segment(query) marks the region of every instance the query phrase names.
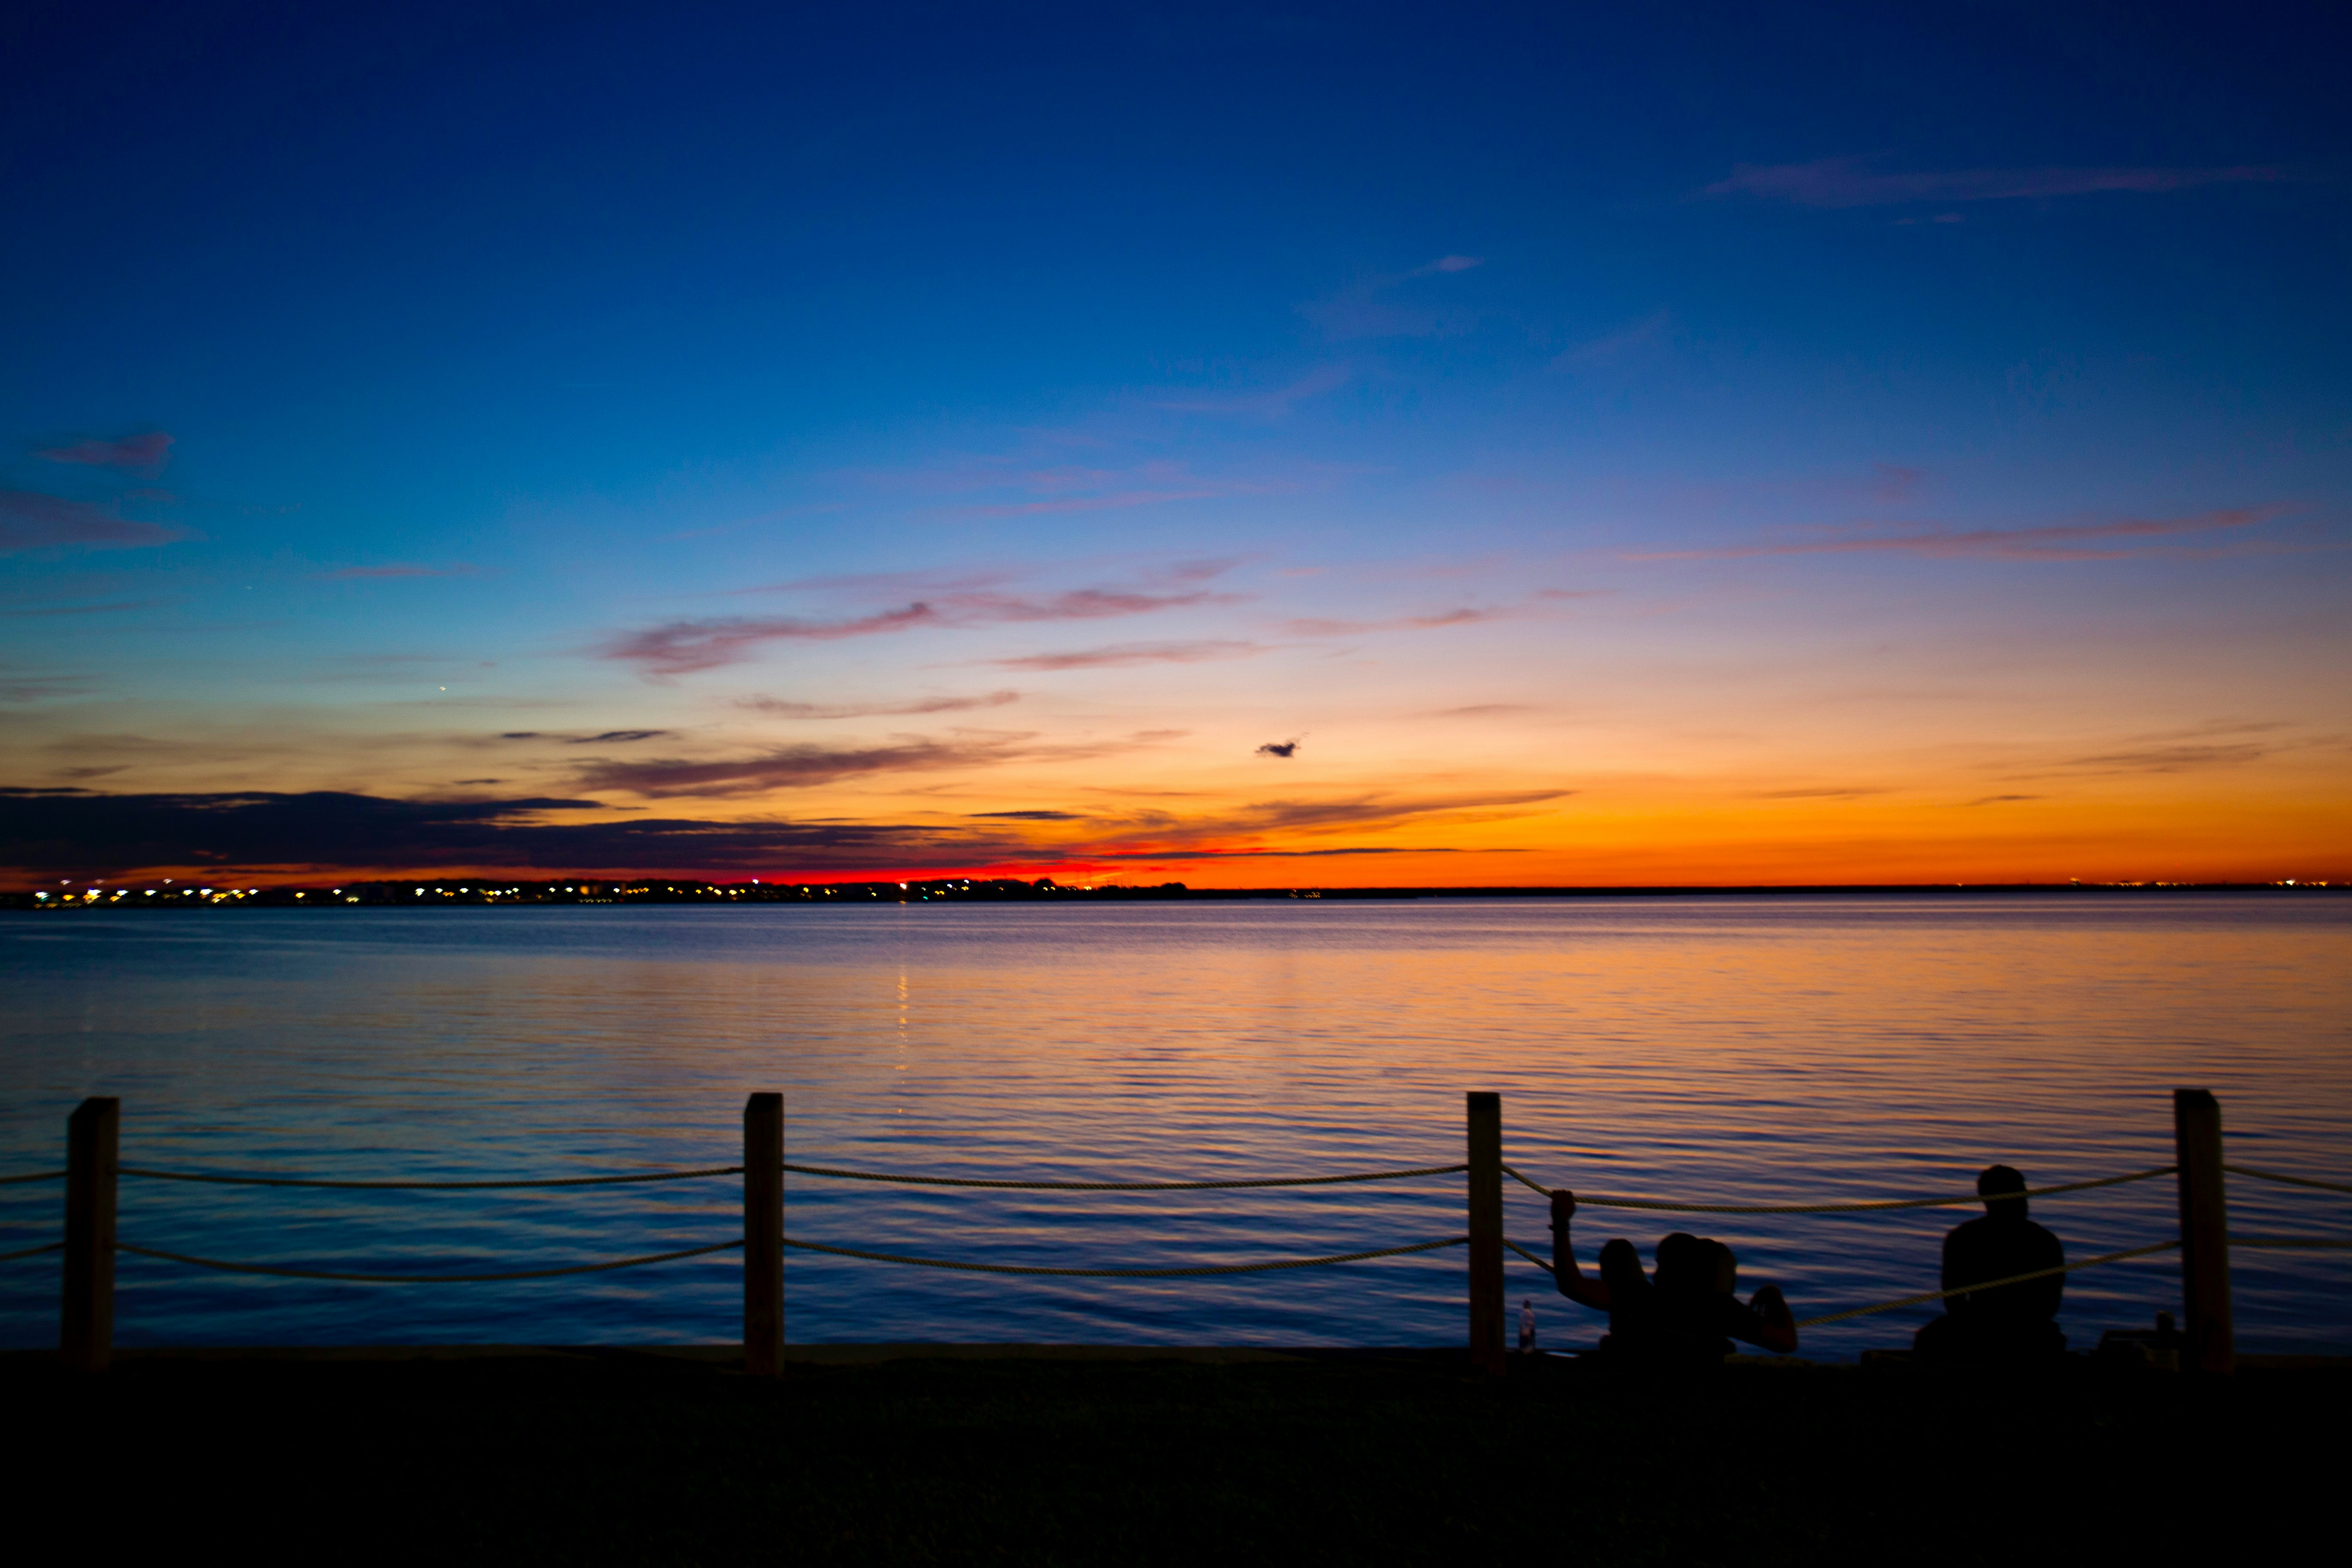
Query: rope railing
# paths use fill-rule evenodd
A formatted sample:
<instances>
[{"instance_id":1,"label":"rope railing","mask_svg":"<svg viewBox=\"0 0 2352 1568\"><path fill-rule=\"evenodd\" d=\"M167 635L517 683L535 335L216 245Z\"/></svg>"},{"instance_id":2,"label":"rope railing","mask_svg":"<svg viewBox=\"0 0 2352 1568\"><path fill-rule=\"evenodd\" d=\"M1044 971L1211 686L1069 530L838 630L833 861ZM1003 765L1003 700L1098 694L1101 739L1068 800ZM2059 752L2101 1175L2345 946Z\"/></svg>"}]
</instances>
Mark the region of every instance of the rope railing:
<instances>
[{"instance_id":1,"label":"rope railing","mask_svg":"<svg viewBox=\"0 0 2352 1568\"><path fill-rule=\"evenodd\" d=\"M2230 1173L2279 1184L2352 1194L2352 1184L2281 1173L2225 1163L2222 1169Z\"/></svg>"},{"instance_id":2,"label":"rope railing","mask_svg":"<svg viewBox=\"0 0 2352 1568\"><path fill-rule=\"evenodd\" d=\"M1354 1262L1375 1258L1428 1252L1467 1243L1472 1238L1462 1236L1402 1246L1321 1257L1227 1265L1137 1268L1097 1268L990 1264L915 1258L821 1244L786 1236L783 1245L789 1247L867 1260L952 1270L997 1274L1081 1278L1149 1279L1216 1276L1264 1272Z\"/></svg>"},{"instance_id":3,"label":"rope railing","mask_svg":"<svg viewBox=\"0 0 2352 1568\"><path fill-rule=\"evenodd\" d=\"M1985 1194L1971 1193L1955 1195L1852 1202L1790 1205L1706 1205L1589 1194L1578 1190L1574 1194L1578 1205L1679 1213L1747 1215L1860 1213L1960 1205L1988 1201ZM1996 1194L1995 1198L2030 1198L2116 1185L2176 1173L2179 1167L2169 1165L2124 1174ZM1530 1189L1549 1196L1552 1191L1505 1162L1501 1170Z\"/></svg>"},{"instance_id":4,"label":"rope railing","mask_svg":"<svg viewBox=\"0 0 2352 1568\"><path fill-rule=\"evenodd\" d=\"M1313 1176L1200 1181L1068 1182L933 1176L874 1173L786 1163L783 1171L799 1174L900 1184L1010 1190L1093 1191L1165 1191L1228 1190L1305 1186L1393 1180L1464 1172L1469 1168L1465 1163L1398 1170Z\"/></svg>"},{"instance_id":5,"label":"rope railing","mask_svg":"<svg viewBox=\"0 0 2352 1568\"><path fill-rule=\"evenodd\" d=\"M215 1184L354 1190L473 1190L553 1188L636 1184L703 1178L743 1173L740 1164L688 1170L557 1178L457 1181L374 1181L263 1176L220 1173L173 1172L130 1166L117 1167L119 1175Z\"/></svg>"},{"instance_id":6,"label":"rope railing","mask_svg":"<svg viewBox=\"0 0 2352 1568\"><path fill-rule=\"evenodd\" d=\"M2166 1241L2124 1249L2050 1268L1953 1289L1919 1293L1888 1301L1796 1321L1795 1326L1801 1330L1979 1291L1990 1290L2088 1268L2176 1249L2182 1245L2178 1237Z\"/></svg>"},{"instance_id":7,"label":"rope railing","mask_svg":"<svg viewBox=\"0 0 2352 1568\"><path fill-rule=\"evenodd\" d=\"M231 1262L117 1242L120 1251L226 1272L340 1282L401 1284L449 1284L499 1282L546 1279L609 1271L677 1260L743 1247L740 1238L714 1244L615 1260L551 1268L479 1274L446 1275L383 1274L308 1269L278 1265Z\"/></svg>"},{"instance_id":8,"label":"rope railing","mask_svg":"<svg viewBox=\"0 0 2352 1568\"><path fill-rule=\"evenodd\" d=\"M1427 1166L1316 1174L1189 1180L1027 1179L851 1169L784 1161L782 1096L763 1091L746 1105L744 1163L688 1169L645 1169L535 1178L374 1180L120 1165L115 1155L120 1101L87 1099L69 1122L70 1169L0 1175L0 1186L70 1179L66 1239L0 1253L0 1263L65 1253L67 1341L102 1302L111 1315L111 1252L231 1274L368 1285L467 1285L556 1279L745 1251L746 1370L774 1372L783 1313L782 1249L885 1264L988 1275L1100 1279L1173 1279L1251 1275L1423 1255L1472 1243L1470 1234L1320 1256L1240 1262L1098 1268L924 1258L806 1239L784 1232L784 1175L919 1187L1053 1193L1177 1193L1307 1188L1467 1174L1472 1230L1549 1274L1559 1270L1534 1249L1498 1235L1503 1210L1494 1181L1503 1174L1547 1198L1553 1190L1501 1159L1498 1096L1470 1093L1470 1159ZM352 1191L486 1192L614 1186L742 1176L745 1226L741 1237L643 1255L547 1268L427 1274L223 1259L114 1240L115 1182L120 1177L233 1186ZM2203 1089L2175 1091L2179 1163L2001 1194L1970 1193L1814 1203L1706 1204L1609 1194L1576 1193L1579 1207L1732 1216L1845 1215L1944 1208L2086 1192L2180 1174L2184 1234L2200 1241L2183 1253L2183 1286L2194 1328L2201 1302L2221 1301L2226 1371L2227 1247L2252 1249L2352 1250L2352 1237L2227 1234L2220 1173L2326 1192L2352 1193L2351 1184L2224 1163L2217 1104ZM2183 1248L2178 1237L1953 1289L1931 1290L1795 1321L1797 1329L1811 1329ZM1471 1247L1474 1318L1503 1292L1498 1255ZM1473 1329L1473 1360L1499 1370L1499 1340ZM103 1342L68 1349L68 1362L89 1369L105 1364Z\"/></svg>"}]
</instances>

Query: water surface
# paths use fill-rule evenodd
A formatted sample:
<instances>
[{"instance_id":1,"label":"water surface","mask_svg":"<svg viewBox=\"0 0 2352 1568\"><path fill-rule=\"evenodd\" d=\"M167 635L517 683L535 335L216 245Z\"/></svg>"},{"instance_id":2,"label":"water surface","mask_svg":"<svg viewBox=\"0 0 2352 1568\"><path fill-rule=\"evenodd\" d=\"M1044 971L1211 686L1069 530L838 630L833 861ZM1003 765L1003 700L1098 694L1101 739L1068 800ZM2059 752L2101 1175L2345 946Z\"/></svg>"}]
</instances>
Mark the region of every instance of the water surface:
<instances>
[{"instance_id":1,"label":"water surface","mask_svg":"<svg viewBox=\"0 0 2352 1568\"><path fill-rule=\"evenodd\" d=\"M0 1061L0 1170L61 1164L64 1117L83 1094L121 1095L126 1163L357 1178L557 1175L735 1163L745 1092L783 1089L793 1161L889 1171L1064 1179L1307 1174L1459 1161L1465 1089L1503 1094L1507 1157L1551 1184L1716 1203L1833 1201L1966 1189L1979 1166L2006 1160L2041 1185L2168 1163L2171 1087L2209 1086L2221 1098L2235 1162L2345 1180L2352 1173L2352 900L2252 895L2029 898L1747 898L826 907L94 911L0 921L8 1007ZM787 1329L792 1339L1451 1344L1465 1332L1462 1252L1205 1281L1009 1279L791 1253ZM871 1249L993 1262L1146 1267L1339 1253L1460 1233L1461 1177L1314 1190L1125 1195L922 1190L793 1178L787 1223L794 1235ZM122 1238L191 1255L362 1270L526 1269L678 1247L740 1235L735 1180L506 1194L325 1194L124 1180ZM740 1331L740 1262L719 1258L549 1282L421 1287L309 1284L122 1259L121 1343L722 1342ZM1726 1220L1697 1226L1738 1251L1744 1287L1776 1279L1803 1316L1934 1288L1942 1212ZM2241 1252L2234 1279L2242 1345L2349 1349L2347 1255ZM2173 1184L2162 1179L2036 1205L2077 1258L2174 1235ZM2178 1300L2178 1264L2161 1258L2072 1275L2063 1322L2078 1347ZM2233 1230L2352 1235L2352 1199L2233 1180ZM0 1338L16 1346L53 1340L55 1258L0 1265ZM1547 1345L1590 1344L1601 1325L1514 1258L1510 1300L1535 1297ZM55 1185L0 1188L0 1251L56 1236ZM1926 1309L1811 1332L1808 1354L1906 1342ZM1675 1221L1596 1210L1580 1238L1652 1240ZM1506 1221L1516 1240L1543 1242L1542 1201L1513 1184Z\"/></svg>"}]
</instances>

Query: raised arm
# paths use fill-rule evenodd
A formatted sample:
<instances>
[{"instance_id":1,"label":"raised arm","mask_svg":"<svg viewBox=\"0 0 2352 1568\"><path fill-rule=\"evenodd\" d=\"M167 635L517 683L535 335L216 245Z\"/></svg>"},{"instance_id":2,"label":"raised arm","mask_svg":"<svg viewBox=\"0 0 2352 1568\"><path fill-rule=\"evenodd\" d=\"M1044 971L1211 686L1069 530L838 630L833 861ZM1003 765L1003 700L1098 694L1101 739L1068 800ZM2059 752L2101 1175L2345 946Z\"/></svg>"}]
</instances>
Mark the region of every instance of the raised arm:
<instances>
[{"instance_id":1,"label":"raised arm","mask_svg":"<svg viewBox=\"0 0 2352 1568\"><path fill-rule=\"evenodd\" d=\"M1745 1308L1730 1298L1726 1332L1776 1353L1793 1353L1798 1346L1798 1334L1792 1314L1778 1287L1768 1285L1758 1290Z\"/></svg>"},{"instance_id":2,"label":"raised arm","mask_svg":"<svg viewBox=\"0 0 2352 1568\"><path fill-rule=\"evenodd\" d=\"M1551 1192L1551 1221L1555 1280L1560 1293L1570 1300L1600 1310L1610 1310L1611 1294L1605 1282L1597 1277L1588 1278L1581 1273L1574 1256L1570 1225L1576 1206L1572 1193L1563 1189Z\"/></svg>"}]
</instances>

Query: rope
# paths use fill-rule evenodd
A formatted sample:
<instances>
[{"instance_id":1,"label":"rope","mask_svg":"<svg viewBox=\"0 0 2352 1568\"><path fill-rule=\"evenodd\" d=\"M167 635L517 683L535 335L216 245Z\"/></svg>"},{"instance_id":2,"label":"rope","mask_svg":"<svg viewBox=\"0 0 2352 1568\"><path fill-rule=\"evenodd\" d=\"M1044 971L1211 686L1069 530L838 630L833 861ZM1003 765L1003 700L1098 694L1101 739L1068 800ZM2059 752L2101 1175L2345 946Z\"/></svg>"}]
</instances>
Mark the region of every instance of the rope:
<instances>
[{"instance_id":1,"label":"rope","mask_svg":"<svg viewBox=\"0 0 2352 1568\"><path fill-rule=\"evenodd\" d=\"M2352 1194L2352 1184L2269 1172L2249 1167L2225 1163L2222 1168L2229 1173L2282 1184ZM14 1178L19 1180L32 1178Z\"/></svg>"},{"instance_id":2,"label":"rope","mask_svg":"<svg viewBox=\"0 0 2352 1568\"><path fill-rule=\"evenodd\" d=\"M1549 1273L1557 1274L1557 1269L1553 1264L1537 1256L1527 1248L1506 1238L1504 1245L1525 1259Z\"/></svg>"},{"instance_id":3,"label":"rope","mask_svg":"<svg viewBox=\"0 0 2352 1568\"><path fill-rule=\"evenodd\" d=\"M1091 1191L1157 1191L1265 1188L1391 1180L1467 1171L1466 1163L1391 1171L1318 1176L1220 1181L1133 1182L1063 1182L942 1177L878 1173L787 1163L785 1172L809 1175L919 1185L1023 1190Z\"/></svg>"},{"instance_id":4,"label":"rope","mask_svg":"<svg viewBox=\"0 0 2352 1568\"><path fill-rule=\"evenodd\" d=\"M1989 1290L2107 1263L2178 1248L2182 1243L2177 1238L2170 1240L2099 1256L2052 1268L1950 1289L1925 1292L1885 1302L1798 1321L1796 1328L1812 1327L1983 1290Z\"/></svg>"},{"instance_id":5,"label":"rope","mask_svg":"<svg viewBox=\"0 0 2352 1568\"><path fill-rule=\"evenodd\" d=\"M0 1177L0 1186L26 1183L60 1179L69 1174L66 1170Z\"/></svg>"},{"instance_id":6,"label":"rope","mask_svg":"<svg viewBox=\"0 0 2352 1568\"><path fill-rule=\"evenodd\" d=\"M117 1242L119 1251L228 1272L333 1281L402 1284L445 1284L526 1280L614 1270L701 1256L742 1247L745 1243L738 1239L716 1244L607 1262L547 1269L467 1275L431 1276L398 1275L308 1270L268 1265L227 1262Z\"/></svg>"},{"instance_id":7,"label":"rope","mask_svg":"<svg viewBox=\"0 0 2352 1568\"><path fill-rule=\"evenodd\" d=\"M0 1262L12 1261L64 1249L65 1244L62 1240L52 1243L0 1255Z\"/></svg>"},{"instance_id":8,"label":"rope","mask_svg":"<svg viewBox=\"0 0 2352 1568\"><path fill-rule=\"evenodd\" d=\"M1684 1204L1655 1200L1578 1194L1575 1199L1580 1207L1586 1205L1684 1213L1742 1215L1851 1213L1946 1206L1987 1201L1986 1195L1974 1194L1942 1197L1885 1200L1839 1204L1753 1205ZM1991 1194L1995 1198L2029 1198L2097 1188L2175 1173L2178 1166L2168 1166L2120 1175L2027 1190L2013 1194ZM1506 1163L1501 1169L1533 1190L1549 1195L1550 1191Z\"/></svg>"},{"instance_id":9,"label":"rope","mask_svg":"<svg viewBox=\"0 0 2352 1568\"><path fill-rule=\"evenodd\" d=\"M220 1173L173 1172L120 1166L120 1175L222 1184L373 1190L473 1190L515 1188L551 1188L668 1181L740 1173L742 1165L690 1170L600 1176L526 1180L449 1181L358 1181L236 1175Z\"/></svg>"},{"instance_id":10,"label":"rope","mask_svg":"<svg viewBox=\"0 0 2352 1568\"><path fill-rule=\"evenodd\" d=\"M2231 1246L2258 1248L2286 1248L2333 1249L2352 1248L2352 1239L2329 1237L2258 1237L2230 1236L2227 1240Z\"/></svg>"},{"instance_id":11,"label":"rope","mask_svg":"<svg viewBox=\"0 0 2352 1568\"><path fill-rule=\"evenodd\" d=\"M996 1265L913 1258L819 1244L785 1237L784 1246L872 1261L984 1273L1089 1278L1124 1278L1145 1279L1229 1275L1338 1264L1432 1251L1466 1243L1470 1237L1462 1236L1406 1246L1317 1258L1219 1266L1154 1268L1087 1268Z\"/></svg>"}]
</instances>

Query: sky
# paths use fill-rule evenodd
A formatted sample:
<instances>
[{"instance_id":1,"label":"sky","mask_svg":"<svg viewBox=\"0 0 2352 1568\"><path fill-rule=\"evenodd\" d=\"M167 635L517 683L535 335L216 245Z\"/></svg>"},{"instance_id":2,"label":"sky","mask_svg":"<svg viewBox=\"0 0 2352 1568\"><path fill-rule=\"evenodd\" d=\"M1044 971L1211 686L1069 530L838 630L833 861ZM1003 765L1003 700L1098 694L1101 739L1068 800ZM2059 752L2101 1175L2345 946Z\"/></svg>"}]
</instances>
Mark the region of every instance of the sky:
<instances>
[{"instance_id":1,"label":"sky","mask_svg":"<svg viewBox=\"0 0 2352 1568\"><path fill-rule=\"evenodd\" d=\"M1676 885L2352 879L2352 140L2340 6L1297 5L157 7L28 5L1 20L0 880L646 873L792 881L982 874L1197 886Z\"/></svg>"}]
</instances>

